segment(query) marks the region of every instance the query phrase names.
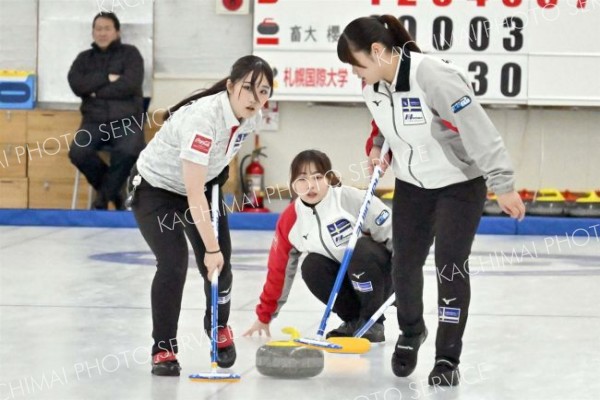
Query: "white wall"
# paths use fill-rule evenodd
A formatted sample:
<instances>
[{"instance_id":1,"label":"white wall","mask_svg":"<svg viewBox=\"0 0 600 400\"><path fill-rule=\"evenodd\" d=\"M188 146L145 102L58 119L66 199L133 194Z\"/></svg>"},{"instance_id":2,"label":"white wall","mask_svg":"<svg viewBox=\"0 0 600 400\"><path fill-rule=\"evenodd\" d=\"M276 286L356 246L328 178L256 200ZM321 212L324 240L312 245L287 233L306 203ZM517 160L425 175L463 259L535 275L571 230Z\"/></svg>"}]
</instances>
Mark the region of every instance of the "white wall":
<instances>
[{"instance_id":1,"label":"white wall","mask_svg":"<svg viewBox=\"0 0 600 400\"><path fill-rule=\"evenodd\" d=\"M37 63L37 19L38 5L36 0L0 0L0 70L7 69L35 71Z\"/></svg>"},{"instance_id":2,"label":"white wall","mask_svg":"<svg viewBox=\"0 0 600 400\"><path fill-rule=\"evenodd\" d=\"M565 109L553 108L524 110L490 110L489 113L493 121L502 133L516 170L518 187L532 189L550 187L562 189L581 190L600 189L600 109Z\"/></svg>"}]
</instances>

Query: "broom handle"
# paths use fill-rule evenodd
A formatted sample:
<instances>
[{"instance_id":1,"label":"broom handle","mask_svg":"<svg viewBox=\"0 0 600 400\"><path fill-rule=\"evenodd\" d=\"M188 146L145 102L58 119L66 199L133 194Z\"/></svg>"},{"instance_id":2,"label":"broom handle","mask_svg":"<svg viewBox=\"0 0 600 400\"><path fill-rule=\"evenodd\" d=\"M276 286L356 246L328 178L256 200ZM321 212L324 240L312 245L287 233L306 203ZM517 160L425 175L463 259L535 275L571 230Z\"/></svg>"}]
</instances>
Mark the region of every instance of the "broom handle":
<instances>
[{"instance_id":1,"label":"broom handle","mask_svg":"<svg viewBox=\"0 0 600 400\"><path fill-rule=\"evenodd\" d=\"M393 293L386 301L385 303L380 306L380 307L373 315L358 331L354 333L354 337L359 338L363 336L374 324L381 316L386 310L390 306L394 303L395 299L395 294Z\"/></svg>"},{"instance_id":2,"label":"broom handle","mask_svg":"<svg viewBox=\"0 0 600 400\"><path fill-rule=\"evenodd\" d=\"M211 356L211 367L214 374L217 370L217 347L218 313L218 281L219 271L218 268L213 271L211 278ZM212 188L211 207L212 222L214 233L218 241L219 200L219 188L218 184L214 184Z\"/></svg>"},{"instance_id":3,"label":"broom handle","mask_svg":"<svg viewBox=\"0 0 600 400\"><path fill-rule=\"evenodd\" d=\"M369 206L374 194L375 189L383 172L380 166L389 150L389 146L386 140L381 150L380 163L376 166L364 199L360 209L359 214L350 239L348 245L345 249L341 265L339 270L323 316L317 332L317 338L323 338L327 322L347 271L354 249L361 232L363 223L364 223Z\"/></svg>"}]
</instances>

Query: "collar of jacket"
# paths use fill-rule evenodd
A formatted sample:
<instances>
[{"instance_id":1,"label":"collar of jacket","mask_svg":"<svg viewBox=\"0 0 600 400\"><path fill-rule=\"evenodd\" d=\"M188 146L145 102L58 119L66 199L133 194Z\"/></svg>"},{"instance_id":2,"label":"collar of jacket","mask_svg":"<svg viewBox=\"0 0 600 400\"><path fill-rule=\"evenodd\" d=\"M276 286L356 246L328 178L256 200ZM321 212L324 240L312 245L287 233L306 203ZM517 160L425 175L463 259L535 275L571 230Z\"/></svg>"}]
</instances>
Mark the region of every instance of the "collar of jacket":
<instances>
[{"instance_id":1,"label":"collar of jacket","mask_svg":"<svg viewBox=\"0 0 600 400\"><path fill-rule=\"evenodd\" d=\"M395 91L400 92L405 92L410 91L410 85L409 80L410 74L411 60L410 53L409 49L404 49L402 53L397 74L395 81ZM380 87L381 81L374 84L374 91L378 93L383 93L379 91Z\"/></svg>"},{"instance_id":2,"label":"collar of jacket","mask_svg":"<svg viewBox=\"0 0 600 400\"><path fill-rule=\"evenodd\" d=\"M223 112L224 121L227 129L231 129L236 128L240 126L240 121L236 117L231 106L227 90L225 90L219 94L220 99Z\"/></svg>"},{"instance_id":3,"label":"collar of jacket","mask_svg":"<svg viewBox=\"0 0 600 400\"><path fill-rule=\"evenodd\" d=\"M119 37L118 39L117 39L110 43L106 50L103 51L109 52L114 50L122 45L121 40ZM99 47L94 41L91 45L91 46L94 50L102 52L103 50L99 48Z\"/></svg>"}]
</instances>

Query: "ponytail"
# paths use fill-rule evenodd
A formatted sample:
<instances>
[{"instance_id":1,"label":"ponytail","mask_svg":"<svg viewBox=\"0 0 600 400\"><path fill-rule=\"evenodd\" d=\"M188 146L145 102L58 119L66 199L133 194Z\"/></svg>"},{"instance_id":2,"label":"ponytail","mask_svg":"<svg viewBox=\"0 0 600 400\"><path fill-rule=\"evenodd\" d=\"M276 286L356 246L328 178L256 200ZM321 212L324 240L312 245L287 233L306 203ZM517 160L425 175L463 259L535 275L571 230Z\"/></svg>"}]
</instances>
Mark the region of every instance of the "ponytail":
<instances>
[{"instance_id":1,"label":"ponytail","mask_svg":"<svg viewBox=\"0 0 600 400\"><path fill-rule=\"evenodd\" d=\"M351 53L361 51L371 53L371 48L373 43L381 43L391 51L395 48L403 52L421 52L411 35L397 18L391 15L374 15L369 17L362 17L354 20L347 25L344 30L338 41L337 51L340 61L354 65L361 66Z\"/></svg>"},{"instance_id":2,"label":"ponytail","mask_svg":"<svg viewBox=\"0 0 600 400\"><path fill-rule=\"evenodd\" d=\"M385 15L377 16L378 21L389 31L393 38L394 46L399 47L404 50L407 49L411 52L416 52L420 53L421 51L412 37L401 22L395 17L391 15L387 14Z\"/></svg>"}]
</instances>

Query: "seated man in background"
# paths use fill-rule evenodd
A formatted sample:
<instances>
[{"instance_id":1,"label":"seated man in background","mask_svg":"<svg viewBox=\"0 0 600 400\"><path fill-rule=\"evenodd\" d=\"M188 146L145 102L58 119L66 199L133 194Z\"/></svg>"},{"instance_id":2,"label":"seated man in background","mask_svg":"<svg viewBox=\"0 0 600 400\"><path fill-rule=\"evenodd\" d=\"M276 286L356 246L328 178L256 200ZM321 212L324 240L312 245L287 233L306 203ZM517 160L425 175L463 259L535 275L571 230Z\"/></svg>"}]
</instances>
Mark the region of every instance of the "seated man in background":
<instances>
[{"instance_id":1,"label":"seated man in background","mask_svg":"<svg viewBox=\"0 0 600 400\"><path fill-rule=\"evenodd\" d=\"M82 123L70 148L69 156L72 162L86 177L97 193L92 209L107 209L110 200L117 210L124 209L124 202L121 191L131 169L145 145L143 133L143 97L142 86L144 74L143 58L135 46L120 43L120 23L115 13L101 12L93 20L93 39L92 48L79 54L70 69L68 79L70 86L74 93L82 99L81 107ZM100 149L110 151L110 167L97 154Z\"/></svg>"}]
</instances>

